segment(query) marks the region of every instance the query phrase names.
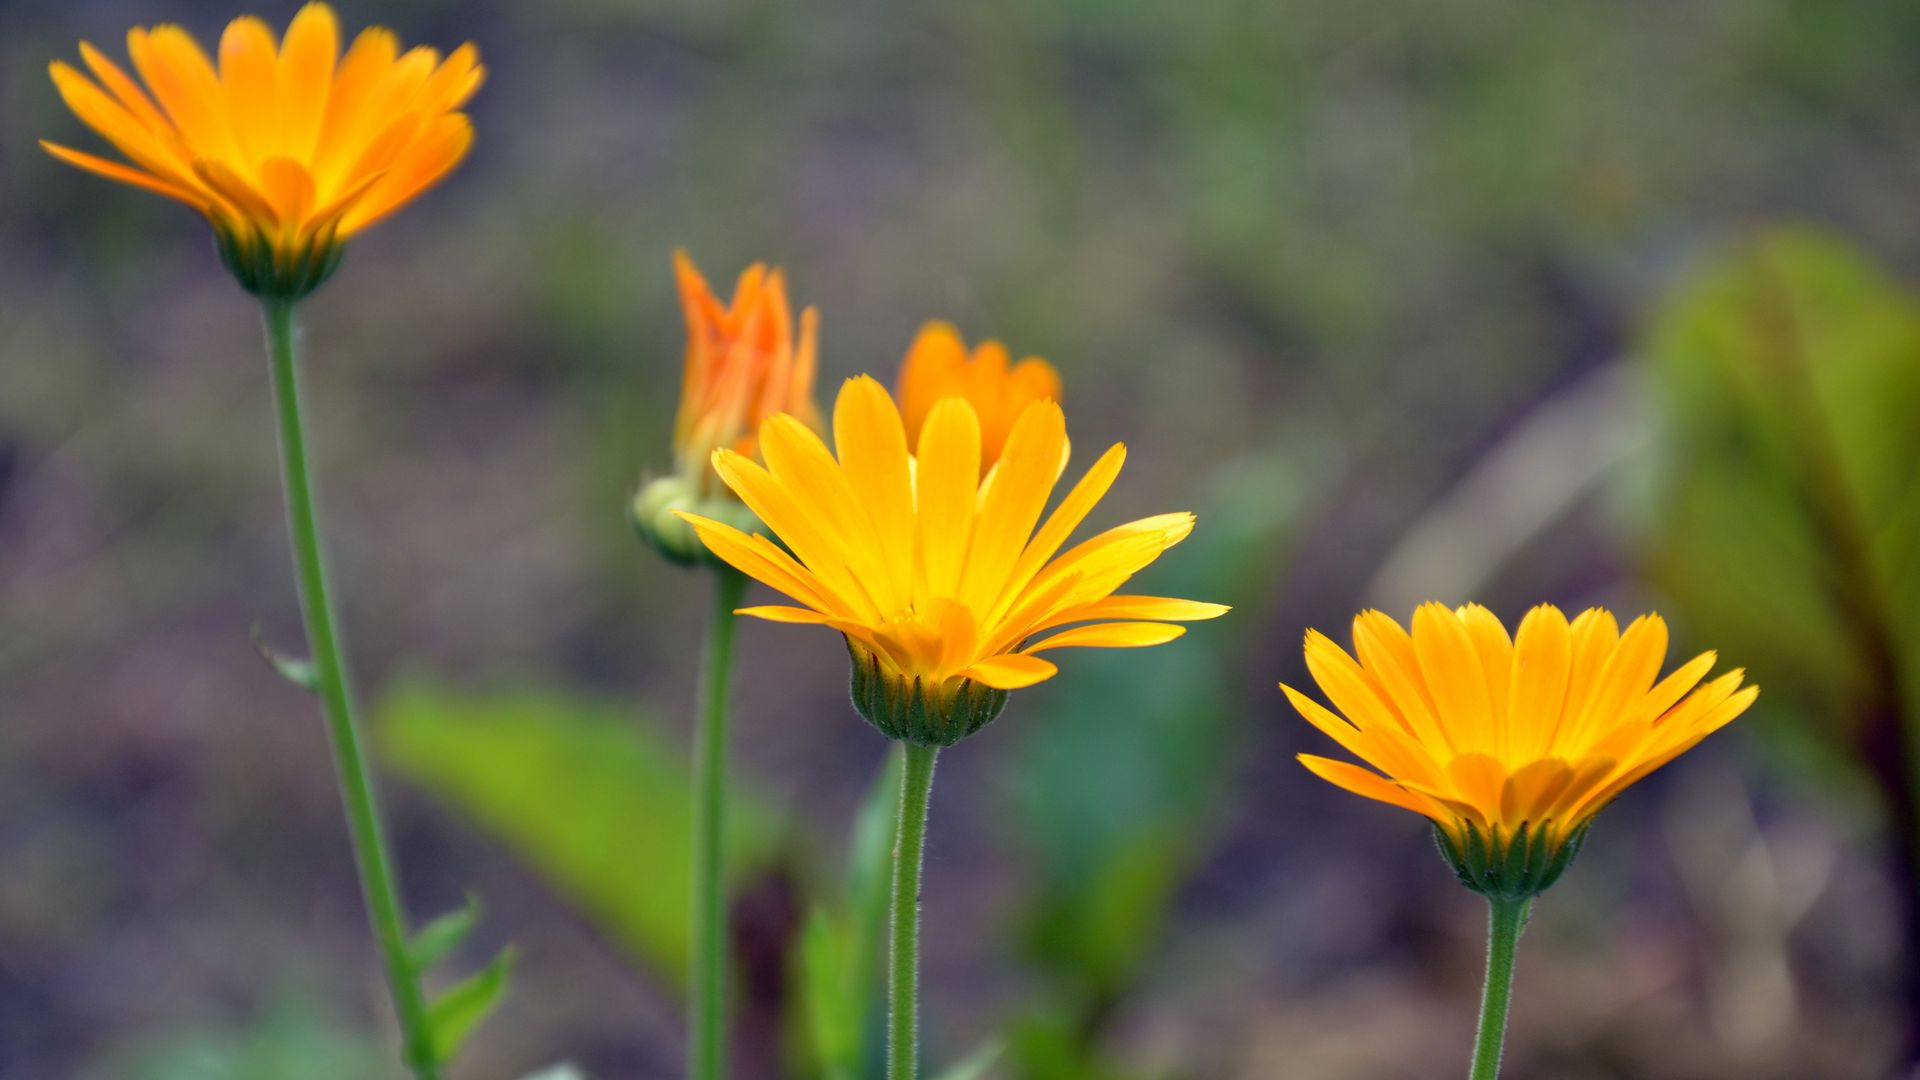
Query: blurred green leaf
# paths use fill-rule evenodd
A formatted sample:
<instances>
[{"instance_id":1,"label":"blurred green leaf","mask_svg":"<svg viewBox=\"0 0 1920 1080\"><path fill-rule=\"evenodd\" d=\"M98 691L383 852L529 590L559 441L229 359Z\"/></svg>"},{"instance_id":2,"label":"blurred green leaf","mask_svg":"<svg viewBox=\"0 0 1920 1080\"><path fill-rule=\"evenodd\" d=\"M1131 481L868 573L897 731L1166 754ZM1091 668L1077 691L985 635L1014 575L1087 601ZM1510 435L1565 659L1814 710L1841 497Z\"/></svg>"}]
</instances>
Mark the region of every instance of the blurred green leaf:
<instances>
[{"instance_id":1,"label":"blurred green leaf","mask_svg":"<svg viewBox=\"0 0 1920 1080\"><path fill-rule=\"evenodd\" d=\"M1218 622L1194 624L1185 638L1141 656L1093 649L1056 679L1047 714L1024 725L1020 752L1011 759L1018 836L1034 878L1034 898L1018 929L1025 953L1046 977L1041 996L1015 1025L1010 1058L1018 1075L1049 1079L1114 1076L1100 1058L1101 1020L1131 988L1161 940L1171 905L1181 882L1204 857L1230 787L1226 778L1239 737L1229 625L1255 625L1283 567L1286 542L1304 490L1290 461L1274 454L1229 464L1216 471L1194 537L1158 564L1133 591L1227 602L1237 609Z\"/></svg>"},{"instance_id":2,"label":"blurred green leaf","mask_svg":"<svg viewBox=\"0 0 1920 1080\"><path fill-rule=\"evenodd\" d=\"M416 972L424 973L453 952L470 934L477 924L482 914L482 905L477 895L469 894L467 903L464 907L435 918L413 936L408 946L408 960Z\"/></svg>"},{"instance_id":3,"label":"blurred green leaf","mask_svg":"<svg viewBox=\"0 0 1920 1080\"><path fill-rule=\"evenodd\" d=\"M266 640L263 628L256 624L251 630L250 637L260 655L284 678L299 688L311 693L316 693L318 686L318 673L312 661L287 654L269 644Z\"/></svg>"},{"instance_id":4,"label":"blurred green leaf","mask_svg":"<svg viewBox=\"0 0 1920 1080\"><path fill-rule=\"evenodd\" d=\"M444 992L431 1002L428 1018L436 1057L441 1062L451 1061L467 1036L498 1004L506 989L515 958L515 952L509 948L502 951L486 968Z\"/></svg>"},{"instance_id":5,"label":"blurred green leaf","mask_svg":"<svg viewBox=\"0 0 1920 1080\"><path fill-rule=\"evenodd\" d=\"M855 1080L859 1075L862 1020L859 1010L851 1007L843 977L849 966L850 936L844 923L823 907L814 908L800 937L800 987L814 1059L822 1075L831 1080Z\"/></svg>"},{"instance_id":6,"label":"blurred green leaf","mask_svg":"<svg viewBox=\"0 0 1920 1080\"><path fill-rule=\"evenodd\" d=\"M1083 1017L1065 1010L1042 1005L1022 1016L1011 1033L1009 1056L1017 1069L1017 1075L1042 1080L1136 1080L1137 1074L1128 1073L1101 1060L1095 1049L1087 1045Z\"/></svg>"},{"instance_id":7,"label":"blurred green leaf","mask_svg":"<svg viewBox=\"0 0 1920 1080\"><path fill-rule=\"evenodd\" d=\"M688 960L690 783L683 749L663 738L635 706L550 690L460 691L426 678L397 682L379 704L379 741L385 759L404 776L457 807L504 844L598 926L673 985L681 985ZM729 805L727 848L732 881L769 866L776 847L777 819L765 804L736 790Z\"/></svg>"},{"instance_id":8,"label":"blurred green leaf","mask_svg":"<svg viewBox=\"0 0 1920 1080\"><path fill-rule=\"evenodd\" d=\"M1029 953L1056 979L1090 1003L1121 993L1153 947L1178 883L1205 853L1213 821L1229 790L1224 778L1237 737L1230 659L1221 648L1232 633L1224 621L1252 625L1278 571L1301 491L1283 462L1251 459L1221 468L1212 479L1218 495L1208 501L1194 536L1151 570L1137 591L1228 602L1238 608L1219 622L1194 624L1185 638L1144 656L1090 650L1058 678L1047 714L1026 725L1012 766L1018 831L1036 878L1037 898L1022 934Z\"/></svg>"},{"instance_id":9,"label":"blurred green leaf","mask_svg":"<svg viewBox=\"0 0 1920 1080\"><path fill-rule=\"evenodd\" d=\"M996 1039L982 1046L968 1056L942 1072L936 1075L935 1080L979 1080L1001 1058L1005 1049L1004 1044Z\"/></svg>"},{"instance_id":10,"label":"blurred green leaf","mask_svg":"<svg viewBox=\"0 0 1920 1080\"><path fill-rule=\"evenodd\" d=\"M1769 690L1810 707L1817 734L1831 746L1857 746L1868 726L1902 712L1903 681L1912 678L1920 593L1920 330L1920 305L1912 291L1840 240L1807 229L1764 232L1712 261L1676 291L1652 323L1643 348L1658 375L1668 411L1657 522L1651 544L1652 569L1698 631Z\"/></svg>"},{"instance_id":11,"label":"blurred green leaf","mask_svg":"<svg viewBox=\"0 0 1920 1080\"><path fill-rule=\"evenodd\" d=\"M800 940L801 989L816 1061L829 1080L852 1080L871 1075L878 1062L883 984L879 960L888 919L891 855L896 829L902 765L898 749L890 751L855 819L850 839L846 893L840 904L815 907Z\"/></svg>"}]
</instances>

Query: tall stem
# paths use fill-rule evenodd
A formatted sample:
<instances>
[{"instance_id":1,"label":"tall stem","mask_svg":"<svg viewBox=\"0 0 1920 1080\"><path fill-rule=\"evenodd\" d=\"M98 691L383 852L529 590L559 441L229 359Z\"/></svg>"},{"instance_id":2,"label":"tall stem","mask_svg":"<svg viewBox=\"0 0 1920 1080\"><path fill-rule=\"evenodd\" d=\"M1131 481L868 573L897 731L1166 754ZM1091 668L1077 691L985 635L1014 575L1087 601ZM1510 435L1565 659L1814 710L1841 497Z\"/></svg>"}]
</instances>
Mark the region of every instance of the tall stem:
<instances>
[{"instance_id":1,"label":"tall stem","mask_svg":"<svg viewBox=\"0 0 1920 1080\"><path fill-rule=\"evenodd\" d=\"M892 915L890 931L888 1080L914 1080L917 1074L918 1050L918 958L920 895L928 807L938 747L902 741L905 764L893 864Z\"/></svg>"},{"instance_id":2,"label":"tall stem","mask_svg":"<svg viewBox=\"0 0 1920 1080\"><path fill-rule=\"evenodd\" d=\"M694 739L693 890L692 924L693 948L689 990L690 1010L688 1074L694 1080L719 1080L724 1075L726 1051L727 960L726 939L727 895L724 852L727 751L728 692L736 609L745 590L746 578L733 568L722 566L715 570L714 601L703 664L700 706Z\"/></svg>"},{"instance_id":3,"label":"tall stem","mask_svg":"<svg viewBox=\"0 0 1920 1080\"><path fill-rule=\"evenodd\" d=\"M1486 976L1470 1080L1495 1080L1499 1073L1507 1024L1517 943L1525 923L1532 903L1531 899L1490 898L1489 938Z\"/></svg>"},{"instance_id":4,"label":"tall stem","mask_svg":"<svg viewBox=\"0 0 1920 1080\"><path fill-rule=\"evenodd\" d=\"M403 1058L418 1080L441 1080L418 976L406 954L406 927L370 775L357 730L347 676L336 629L308 461L299 390L294 307L291 302L270 300L265 303L265 320L277 414L285 495L300 598L312 660L315 688L322 702L365 906L384 964L386 977L405 1044Z\"/></svg>"}]
</instances>

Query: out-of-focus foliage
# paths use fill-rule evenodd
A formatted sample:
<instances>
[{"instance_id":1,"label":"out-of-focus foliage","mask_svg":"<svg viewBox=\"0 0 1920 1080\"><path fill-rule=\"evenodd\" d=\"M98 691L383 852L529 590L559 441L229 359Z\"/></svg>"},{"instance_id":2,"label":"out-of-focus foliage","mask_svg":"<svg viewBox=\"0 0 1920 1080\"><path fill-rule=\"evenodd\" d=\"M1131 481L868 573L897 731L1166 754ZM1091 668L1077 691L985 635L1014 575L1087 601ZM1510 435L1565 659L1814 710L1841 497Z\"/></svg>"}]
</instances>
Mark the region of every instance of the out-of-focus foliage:
<instances>
[{"instance_id":1,"label":"out-of-focus foliage","mask_svg":"<svg viewBox=\"0 0 1920 1080\"><path fill-rule=\"evenodd\" d=\"M497 692L465 692L425 678L397 683L377 709L381 750L393 768L458 808L548 880L554 888L671 985L679 986L688 957L690 785L682 751L647 728L644 715L632 706L553 691L523 689ZM779 840L775 818L763 803L736 790L729 807L729 862L734 881L769 865Z\"/></svg>"},{"instance_id":2,"label":"out-of-focus foliage","mask_svg":"<svg viewBox=\"0 0 1920 1080\"><path fill-rule=\"evenodd\" d=\"M429 1026L434 1054L442 1063L450 1061L473 1030L498 1004L506 991L515 956L512 948L502 951L484 968L435 997L429 1004Z\"/></svg>"},{"instance_id":3,"label":"out-of-focus foliage","mask_svg":"<svg viewBox=\"0 0 1920 1080\"><path fill-rule=\"evenodd\" d=\"M1076 658L1050 708L1030 721L1011 764L1015 840L1026 860L1034 895L1017 928L1024 956L1045 977L1047 993L1017 1025L1012 1053L1021 1075L1052 1080L1071 1075L1103 1076L1098 1039L1101 1019L1128 993L1162 940L1171 905L1183 879L1209 855L1209 841L1232 787L1229 766L1242 727L1228 696L1237 650L1215 625L1201 624L1177 647L1160 650L1150 665L1124 653L1098 652ZM1277 460L1257 460L1220 467L1199 490L1208 496L1195 535L1141 582L1127 588L1232 603L1235 619L1257 621L1272 578L1284 566L1304 486Z\"/></svg>"},{"instance_id":4,"label":"out-of-focus foliage","mask_svg":"<svg viewBox=\"0 0 1920 1080\"><path fill-rule=\"evenodd\" d=\"M1679 600L1693 631L1760 675L1767 691L1797 701L1823 743L1849 752L1862 749L1872 723L1898 722L1920 663L1920 296L1844 241L1809 230L1774 230L1745 240L1713 259L1675 293L1650 325L1644 347L1659 376L1669 413L1661 464L1665 475L1650 556L1661 585Z\"/></svg>"},{"instance_id":5,"label":"out-of-focus foliage","mask_svg":"<svg viewBox=\"0 0 1920 1080\"><path fill-rule=\"evenodd\" d=\"M799 942L799 992L806 1017L813 1063L826 1080L861 1080L882 1068L884 972L881 963L889 910L891 857L898 823L902 759L897 751L891 752L859 810L851 832L844 892L835 889L818 899Z\"/></svg>"},{"instance_id":6,"label":"out-of-focus foliage","mask_svg":"<svg viewBox=\"0 0 1920 1080\"><path fill-rule=\"evenodd\" d=\"M932 1073L933 1080L980 1080L998 1063L1004 1052L1004 1047L996 1040L977 1049L948 1068Z\"/></svg>"},{"instance_id":7,"label":"out-of-focus foliage","mask_svg":"<svg viewBox=\"0 0 1920 1080\"><path fill-rule=\"evenodd\" d=\"M515 955L510 946L498 953L486 967L428 1000L428 1028L435 1056L441 1063L450 1062L469 1033L497 1006L506 990ZM483 910L478 897L470 894L465 906L432 919L414 933L407 945L406 957L413 970L424 976L462 946L478 925Z\"/></svg>"},{"instance_id":8,"label":"out-of-focus foliage","mask_svg":"<svg viewBox=\"0 0 1920 1080\"><path fill-rule=\"evenodd\" d=\"M119 1052L85 1074L85 1080L344 1080L379 1080L400 1075L391 1047L384 1038L339 1027L297 997L278 1001L254 1026L238 1031L183 1031L162 1036Z\"/></svg>"}]
</instances>

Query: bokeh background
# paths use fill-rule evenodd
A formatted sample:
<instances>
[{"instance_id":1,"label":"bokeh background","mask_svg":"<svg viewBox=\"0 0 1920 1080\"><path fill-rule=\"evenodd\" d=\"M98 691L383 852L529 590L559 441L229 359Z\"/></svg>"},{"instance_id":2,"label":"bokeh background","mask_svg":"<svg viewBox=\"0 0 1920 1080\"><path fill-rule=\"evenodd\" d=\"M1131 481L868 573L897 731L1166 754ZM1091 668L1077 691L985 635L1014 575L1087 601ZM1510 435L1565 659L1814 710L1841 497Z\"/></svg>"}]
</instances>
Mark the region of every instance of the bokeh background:
<instances>
[{"instance_id":1,"label":"bokeh background","mask_svg":"<svg viewBox=\"0 0 1920 1080\"><path fill-rule=\"evenodd\" d=\"M930 1065L1001 1045L992 1075L1050 1080L1388 1079L1463 1070L1482 964L1483 905L1451 881L1418 820L1331 789L1291 761L1326 747L1273 686L1300 679L1303 628L1334 632L1362 606L1482 599L1511 621L1537 601L1666 613L1682 651L1713 645L1767 690L1753 713L1612 807L1524 940L1508 1076L1526 1078L1866 1078L1896 1075L1912 1021L1903 928L1914 923L1912 738L1920 582L1920 304L1920 6L1807 0L917 3L343 1L345 23L387 22L409 42L477 41L490 68L473 157L440 191L354 244L340 275L306 306L314 435L344 613L411 907L421 919L480 895L486 915L448 980L516 945L512 991L454 1068L460 1080L519 1077L563 1061L603 1080L677 1075L685 926L685 746L707 583L642 549L622 515L641 477L665 467L682 340L668 257L683 245L717 281L766 258L823 314L823 383L893 368L919 321L937 316L1058 364L1079 448L1128 441L1131 465L1100 519L1188 507L1201 525L1143 584L1238 605L1172 647L1119 658L1084 655L941 763L925 908ZM97 144L55 97L44 67L86 37L117 55L127 26L176 20L210 42L237 9L224 2L11 0L0 6L0 1076L13 1080L392 1078L384 1007L316 708L263 665L248 636L298 646L257 314L219 268L203 224L176 206L57 166L33 140ZM857 959L870 896L855 824L888 748L846 708L844 654L830 635L749 624L738 677L740 1077L866 1077L873 1030L830 989ZM283 26L294 3L243 4Z\"/></svg>"}]
</instances>

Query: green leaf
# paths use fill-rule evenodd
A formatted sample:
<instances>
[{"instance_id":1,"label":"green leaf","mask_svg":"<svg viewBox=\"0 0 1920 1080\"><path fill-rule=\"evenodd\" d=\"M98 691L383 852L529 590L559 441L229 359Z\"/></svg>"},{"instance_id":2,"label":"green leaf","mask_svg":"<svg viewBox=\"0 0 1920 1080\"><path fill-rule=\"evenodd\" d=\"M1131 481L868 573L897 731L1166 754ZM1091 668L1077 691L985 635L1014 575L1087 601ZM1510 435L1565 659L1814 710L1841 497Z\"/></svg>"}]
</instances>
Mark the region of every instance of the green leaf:
<instances>
[{"instance_id":1,"label":"green leaf","mask_svg":"<svg viewBox=\"0 0 1920 1080\"><path fill-rule=\"evenodd\" d=\"M1005 1047L1001 1040L994 1040L979 1048L967 1057L936 1076L934 1080L978 1080L1002 1057Z\"/></svg>"},{"instance_id":2,"label":"green leaf","mask_svg":"<svg viewBox=\"0 0 1920 1080\"><path fill-rule=\"evenodd\" d=\"M827 1080L854 1080L861 1075L863 1016L856 1000L848 993L846 976L850 966L852 928L824 908L814 908L800 936L800 989L815 1061Z\"/></svg>"},{"instance_id":3,"label":"green leaf","mask_svg":"<svg viewBox=\"0 0 1920 1080\"><path fill-rule=\"evenodd\" d=\"M890 904L892 856L897 829L904 760L900 747L891 747L857 815L851 837L848 872L849 911L854 929L855 947L849 958L851 966L850 990L857 993L865 986L865 996L877 1002L881 992L879 961L887 929Z\"/></svg>"},{"instance_id":4,"label":"green leaf","mask_svg":"<svg viewBox=\"0 0 1920 1080\"><path fill-rule=\"evenodd\" d=\"M846 896L843 904L815 907L800 938L800 989L817 1065L830 1080L854 1080L870 1074L869 1050L878 1044L883 986L879 960L888 919L891 857L897 820L902 761L899 751L890 752L856 815L849 846Z\"/></svg>"},{"instance_id":5,"label":"green leaf","mask_svg":"<svg viewBox=\"0 0 1920 1080\"><path fill-rule=\"evenodd\" d=\"M1652 322L1642 348L1656 376L1666 417L1649 567L1686 614L1687 629L1718 648L1729 663L1749 667L1774 701L1798 702L1813 722L1807 728L1830 748L1848 750L1871 738L1872 725L1898 722L1902 701L1914 698L1915 643L1920 641L1920 404L1920 303L1912 291L1841 240L1802 228L1766 231L1713 260L1677 289Z\"/></svg>"},{"instance_id":6,"label":"green leaf","mask_svg":"<svg viewBox=\"0 0 1920 1080\"><path fill-rule=\"evenodd\" d=\"M301 689L311 693L318 693L318 672L312 661L286 654L266 642L263 628L256 624L250 632L250 638L259 654L283 677Z\"/></svg>"},{"instance_id":7,"label":"green leaf","mask_svg":"<svg viewBox=\"0 0 1920 1080\"><path fill-rule=\"evenodd\" d=\"M550 690L461 691L428 678L399 680L378 704L376 736L384 759L405 777L457 808L529 866L563 898L668 984L683 986L689 951L691 789L684 748L664 738L644 710L630 704ZM728 809L729 878L737 883L772 865L780 824L764 802L741 794L736 784Z\"/></svg>"},{"instance_id":8,"label":"green leaf","mask_svg":"<svg viewBox=\"0 0 1920 1080\"><path fill-rule=\"evenodd\" d=\"M1019 751L1009 762L1017 840L1031 869L1036 896L1020 930L1029 959L1089 1003L1125 992L1158 942L1175 889L1205 851L1224 799L1241 717L1225 707L1234 668L1224 648L1234 638L1230 627L1203 621L1178 642L1138 655L1091 649L1029 704L1048 708L1022 725ZM1283 467L1270 459L1221 470L1200 519L1206 524L1172 557L1155 566L1139 591L1231 603L1241 609L1229 617L1243 627L1259 619L1244 608L1260 603L1288 534L1299 492L1278 482Z\"/></svg>"},{"instance_id":9,"label":"green leaf","mask_svg":"<svg viewBox=\"0 0 1920 1080\"><path fill-rule=\"evenodd\" d=\"M435 1056L442 1063L452 1060L461 1044L476 1026L495 1008L504 994L515 959L514 949L506 948L484 969L438 996L430 1005L428 1019Z\"/></svg>"},{"instance_id":10,"label":"green leaf","mask_svg":"<svg viewBox=\"0 0 1920 1080\"><path fill-rule=\"evenodd\" d=\"M416 973L424 973L457 949L479 922L483 909L479 896L470 893L463 908L436 917L414 935L408 946L408 960Z\"/></svg>"}]
</instances>

